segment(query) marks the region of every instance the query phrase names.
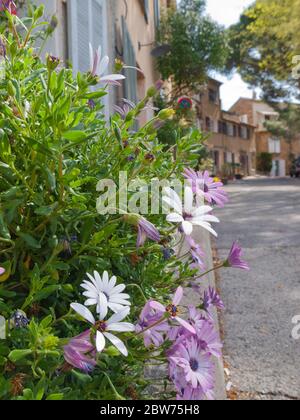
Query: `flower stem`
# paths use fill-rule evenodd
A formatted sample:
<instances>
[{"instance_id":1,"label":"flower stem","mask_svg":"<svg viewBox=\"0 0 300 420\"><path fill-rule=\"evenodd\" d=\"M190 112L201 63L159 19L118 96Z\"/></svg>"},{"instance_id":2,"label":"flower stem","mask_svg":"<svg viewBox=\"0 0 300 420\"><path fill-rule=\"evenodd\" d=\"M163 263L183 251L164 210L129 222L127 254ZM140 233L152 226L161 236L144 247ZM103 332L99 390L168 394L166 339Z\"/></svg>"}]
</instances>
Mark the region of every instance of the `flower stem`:
<instances>
[{"instance_id":1,"label":"flower stem","mask_svg":"<svg viewBox=\"0 0 300 420\"><path fill-rule=\"evenodd\" d=\"M143 291L141 287L137 284L134 283L132 284L127 285L127 287L136 287L140 292L142 296L146 303L148 300Z\"/></svg>"},{"instance_id":2,"label":"flower stem","mask_svg":"<svg viewBox=\"0 0 300 420\"><path fill-rule=\"evenodd\" d=\"M137 333L137 335L140 335L157 326L164 322L167 317L167 314L165 314L162 318L153 324L149 326L145 329Z\"/></svg>"},{"instance_id":3,"label":"flower stem","mask_svg":"<svg viewBox=\"0 0 300 420\"><path fill-rule=\"evenodd\" d=\"M120 400L125 401L126 399L119 394L116 389L109 376L106 372L103 372L103 375L106 377L109 384L116 398L116 399L120 401Z\"/></svg>"}]
</instances>

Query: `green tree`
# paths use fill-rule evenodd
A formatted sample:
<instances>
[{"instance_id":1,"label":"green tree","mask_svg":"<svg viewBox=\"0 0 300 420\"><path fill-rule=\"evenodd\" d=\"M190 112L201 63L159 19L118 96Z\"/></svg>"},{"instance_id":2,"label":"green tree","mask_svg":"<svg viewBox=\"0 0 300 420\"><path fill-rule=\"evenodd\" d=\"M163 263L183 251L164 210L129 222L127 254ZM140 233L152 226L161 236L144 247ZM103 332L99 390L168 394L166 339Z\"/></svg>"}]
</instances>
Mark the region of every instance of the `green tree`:
<instances>
[{"instance_id":1,"label":"green tree","mask_svg":"<svg viewBox=\"0 0 300 420\"><path fill-rule=\"evenodd\" d=\"M230 56L228 62L229 69L237 68L244 79L252 85L262 88L266 96L275 99L280 99L292 96L299 95L300 78L293 78L293 72L295 65L294 57L300 54L299 32L300 28L300 0L259 0L242 15L239 22L229 29Z\"/></svg>"},{"instance_id":2,"label":"green tree","mask_svg":"<svg viewBox=\"0 0 300 420\"><path fill-rule=\"evenodd\" d=\"M268 130L274 134L285 138L290 144L300 130L300 109L296 104L289 105L290 102L294 102L300 99L300 75L297 71L297 62L300 55L300 40L299 36L300 26L300 0L258 0L242 15L239 22L228 30L230 50L228 69L237 69L244 80L252 86L261 88L263 92L262 98L267 102L278 112L280 117L278 121L273 121L266 124Z\"/></svg>"},{"instance_id":3,"label":"green tree","mask_svg":"<svg viewBox=\"0 0 300 420\"><path fill-rule=\"evenodd\" d=\"M224 29L205 15L205 1L199 0L195 1L187 0L181 0L178 10L173 10L163 17L161 25L157 35L158 44L166 44L170 46L170 52L158 58L158 68L164 80L172 77L174 89L172 93L172 98L176 99L184 92L188 92L192 91L206 80L208 72L212 70L223 70L226 62L227 54L227 43L224 34Z\"/></svg>"}]
</instances>

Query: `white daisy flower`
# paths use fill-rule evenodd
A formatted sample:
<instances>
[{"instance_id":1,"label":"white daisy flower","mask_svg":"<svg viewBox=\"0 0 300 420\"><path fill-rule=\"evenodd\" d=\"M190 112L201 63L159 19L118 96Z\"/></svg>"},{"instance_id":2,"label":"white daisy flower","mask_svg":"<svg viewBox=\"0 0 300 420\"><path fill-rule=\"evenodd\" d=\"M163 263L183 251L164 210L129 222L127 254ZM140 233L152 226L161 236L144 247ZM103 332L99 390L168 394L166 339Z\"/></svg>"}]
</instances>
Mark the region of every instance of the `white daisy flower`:
<instances>
[{"instance_id":1,"label":"white daisy flower","mask_svg":"<svg viewBox=\"0 0 300 420\"><path fill-rule=\"evenodd\" d=\"M102 56L102 50L100 45L96 51L94 51L92 46L93 45L89 44L90 60L90 72L92 76L98 77L99 82L111 84L119 84L119 81L125 79L125 76L118 74L105 74L109 64L109 56Z\"/></svg>"},{"instance_id":2,"label":"white daisy flower","mask_svg":"<svg viewBox=\"0 0 300 420\"><path fill-rule=\"evenodd\" d=\"M126 347L122 341L117 337L110 332L135 332L135 327L133 324L125 322L120 322L127 317L130 311L130 307L127 307L120 312L114 315L106 321L100 318L97 322L90 310L83 305L76 303L72 303L71 308L81 316L93 326L96 330L96 335L95 340L96 344L96 348L99 353L103 351L105 347L106 343L106 339L110 341L119 351L122 354L126 357L128 356L128 351Z\"/></svg>"},{"instance_id":3,"label":"white daisy flower","mask_svg":"<svg viewBox=\"0 0 300 420\"><path fill-rule=\"evenodd\" d=\"M199 226L205 229L217 237L218 236L215 230L211 227L211 222L219 223L219 219L210 214L214 208L205 205L196 207L194 205L194 195L192 190L190 187L186 187L184 193L184 205L179 196L173 189L169 188L164 189L165 196L163 196L163 202L167 204L171 208L175 211L167 216L167 222L180 223L184 233L189 236L192 234L194 225Z\"/></svg>"},{"instance_id":4,"label":"white daisy flower","mask_svg":"<svg viewBox=\"0 0 300 420\"><path fill-rule=\"evenodd\" d=\"M108 273L105 271L102 276L96 271L94 273L94 277L87 272L87 275L90 281L86 280L80 285L85 291L83 294L87 299L84 306L90 306L97 305L96 310L98 314L100 314L101 319L105 318L109 309L116 313L121 311L132 304L127 300L131 297L128 294L122 293L125 289L127 287L123 284L116 285L117 280L114 275L110 280Z\"/></svg>"}]
</instances>

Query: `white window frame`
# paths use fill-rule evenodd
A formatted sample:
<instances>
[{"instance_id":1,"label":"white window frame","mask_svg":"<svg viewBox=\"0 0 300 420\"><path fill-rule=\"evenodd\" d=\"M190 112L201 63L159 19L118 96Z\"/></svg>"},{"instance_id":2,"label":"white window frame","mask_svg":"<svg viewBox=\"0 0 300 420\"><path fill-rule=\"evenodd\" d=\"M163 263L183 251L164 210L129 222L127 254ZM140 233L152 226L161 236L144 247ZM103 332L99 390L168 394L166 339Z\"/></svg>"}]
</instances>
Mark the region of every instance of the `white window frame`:
<instances>
[{"instance_id":1,"label":"white window frame","mask_svg":"<svg viewBox=\"0 0 300 420\"><path fill-rule=\"evenodd\" d=\"M274 154L280 154L281 152L281 143L280 139L273 138L269 138L269 153Z\"/></svg>"}]
</instances>

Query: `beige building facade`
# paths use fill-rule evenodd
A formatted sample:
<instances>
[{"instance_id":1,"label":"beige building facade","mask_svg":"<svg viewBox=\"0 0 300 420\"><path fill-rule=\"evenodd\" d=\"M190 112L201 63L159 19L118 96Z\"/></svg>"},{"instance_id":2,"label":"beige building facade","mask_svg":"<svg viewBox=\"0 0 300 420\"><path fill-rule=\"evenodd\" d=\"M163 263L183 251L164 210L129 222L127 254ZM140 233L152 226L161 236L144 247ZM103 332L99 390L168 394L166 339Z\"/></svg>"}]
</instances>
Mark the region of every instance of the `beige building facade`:
<instances>
[{"instance_id":1,"label":"beige building facade","mask_svg":"<svg viewBox=\"0 0 300 420\"><path fill-rule=\"evenodd\" d=\"M35 0L36 4L44 3L46 7L45 15L48 20L55 14L58 19L58 26L53 36L44 50L59 57L66 63L71 62L75 73L79 71L85 72L89 70L89 42L95 48L102 45L102 53L110 57L110 65L109 72L114 72L114 63L116 59L121 60L125 65L138 68L139 72L132 69L124 70L126 78L120 90L112 86L105 104L108 116L113 111L113 104L121 104L123 97L136 103L144 97L149 87L153 85L159 78L159 74L156 70L156 63L152 52L155 47L156 31L159 25L161 15L167 8L176 7L176 0ZM153 112L150 108L141 117L141 123L152 117Z\"/></svg>"},{"instance_id":2,"label":"beige building facade","mask_svg":"<svg viewBox=\"0 0 300 420\"><path fill-rule=\"evenodd\" d=\"M255 134L256 150L257 154L264 153L270 153L272 156L273 165L271 173L272 176L285 176L290 174L291 165L294 159L300 157L300 136L290 140L283 138L276 137L266 130L265 124L267 121L278 120L279 114L269 105L259 100L253 99L241 98L231 107L231 112L237 115L243 114L248 116L248 120L255 126Z\"/></svg>"},{"instance_id":3,"label":"beige building facade","mask_svg":"<svg viewBox=\"0 0 300 420\"><path fill-rule=\"evenodd\" d=\"M235 115L232 113L223 111L220 95L220 91L221 83L216 80L209 78L206 85L202 88L200 93L194 99L196 105L199 126L208 136L207 145L210 150L214 163L214 170L215 174L222 177L227 176L241 175L245 176L255 174L256 168L255 132L255 128L253 124L249 122L244 115Z\"/></svg>"}]
</instances>

